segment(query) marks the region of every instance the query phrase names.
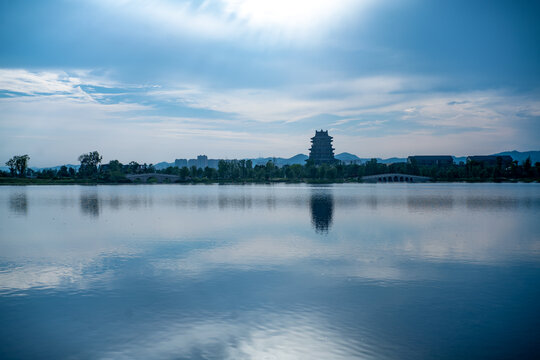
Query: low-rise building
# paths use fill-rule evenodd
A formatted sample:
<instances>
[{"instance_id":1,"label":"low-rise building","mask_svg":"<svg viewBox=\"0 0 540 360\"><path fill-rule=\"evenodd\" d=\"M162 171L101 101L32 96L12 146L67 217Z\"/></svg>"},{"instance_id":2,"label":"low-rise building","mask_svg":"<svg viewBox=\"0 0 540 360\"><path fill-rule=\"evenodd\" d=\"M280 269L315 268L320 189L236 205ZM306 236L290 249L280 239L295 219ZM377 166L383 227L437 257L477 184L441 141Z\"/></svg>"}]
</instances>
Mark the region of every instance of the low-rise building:
<instances>
[{"instance_id":1,"label":"low-rise building","mask_svg":"<svg viewBox=\"0 0 540 360\"><path fill-rule=\"evenodd\" d=\"M197 167L200 168L204 169L205 168L208 166L208 157L205 155L198 155L197 158Z\"/></svg>"},{"instance_id":2,"label":"low-rise building","mask_svg":"<svg viewBox=\"0 0 540 360\"><path fill-rule=\"evenodd\" d=\"M187 167L188 161L187 163L187 159L176 159L175 162L175 166L179 168L186 167Z\"/></svg>"}]
</instances>

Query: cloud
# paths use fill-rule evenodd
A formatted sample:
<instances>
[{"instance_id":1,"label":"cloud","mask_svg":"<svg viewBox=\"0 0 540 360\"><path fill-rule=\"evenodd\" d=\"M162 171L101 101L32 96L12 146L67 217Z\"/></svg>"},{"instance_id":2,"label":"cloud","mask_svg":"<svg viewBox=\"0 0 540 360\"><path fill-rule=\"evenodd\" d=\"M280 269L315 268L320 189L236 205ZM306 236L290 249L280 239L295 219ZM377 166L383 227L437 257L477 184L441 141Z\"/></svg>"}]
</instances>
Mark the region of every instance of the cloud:
<instances>
[{"instance_id":1,"label":"cloud","mask_svg":"<svg viewBox=\"0 0 540 360\"><path fill-rule=\"evenodd\" d=\"M78 97L82 94L76 89L82 83L79 78L70 76L64 72L55 72L51 71L41 72L32 72L22 69L0 69L0 90L7 92L31 95L41 94L43 95L66 94Z\"/></svg>"},{"instance_id":2,"label":"cloud","mask_svg":"<svg viewBox=\"0 0 540 360\"><path fill-rule=\"evenodd\" d=\"M274 88L216 88L200 83L163 84L149 85L120 83L110 76L95 76L93 71L31 71L20 69L1 69L0 90L10 95L0 98L2 139L0 151L7 159L15 153L47 154L60 163L71 162L80 153L99 148L107 160L117 158L123 161L155 162L206 153L210 156L234 158L264 155L287 156L306 151L308 139L314 128L331 128L338 152L346 151L363 156L405 156L415 153L448 153L458 155L496 152L506 149L538 147L537 142L527 129L538 126L536 119L540 113L540 103L532 93L513 93L505 89L459 92L435 90L444 80L431 78L392 75L306 83ZM45 167L53 164L41 163Z\"/></svg>"}]
</instances>

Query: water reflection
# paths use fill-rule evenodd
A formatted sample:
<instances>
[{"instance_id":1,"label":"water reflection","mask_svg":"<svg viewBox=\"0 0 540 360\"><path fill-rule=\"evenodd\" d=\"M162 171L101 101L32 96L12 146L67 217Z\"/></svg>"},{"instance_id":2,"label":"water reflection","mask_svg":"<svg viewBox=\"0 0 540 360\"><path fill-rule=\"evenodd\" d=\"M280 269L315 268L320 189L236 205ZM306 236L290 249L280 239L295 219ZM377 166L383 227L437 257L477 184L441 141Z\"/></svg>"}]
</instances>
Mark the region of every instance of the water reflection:
<instances>
[{"instance_id":1,"label":"water reflection","mask_svg":"<svg viewBox=\"0 0 540 360\"><path fill-rule=\"evenodd\" d=\"M80 197L80 208L82 213L89 216L94 217L98 217L100 213L100 207L98 195L97 190L89 192L81 192ZM115 206L119 206L119 203L115 203Z\"/></svg>"},{"instance_id":2,"label":"water reflection","mask_svg":"<svg viewBox=\"0 0 540 360\"><path fill-rule=\"evenodd\" d=\"M407 205L409 210L414 211L418 210L427 211L431 211L435 210L439 211L444 210L452 210L455 201L453 196L448 195L440 196L442 195L421 196L415 195L417 196L409 196L407 199Z\"/></svg>"},{"instance_id":3,"label":"water reflection","mask_svg":"<svg viewBox=\"0 0 540 360\"><path fill-rule=\"evenodd\" d=\"M28 201L26 192L18 192L10 195L9 202L9 207L11 212L16 215L27 215L28 209Z\"/></svg>"},{"instance_id":4,"label":"water reflection","mask_svg":"<svg viewBox=\"0 0 540 360\"><path fill-rule=\"evenodd\" d=\"M333 193L332 195L331 189L325 190L317 189L312 192L310 200L310 206L312 219L312 223L317 233L328 233L330 227L332 223L334 202Z\"/></svg>"},{"instance_id":5,"label":"water reflection","mask_svg":"<svg viewBox=\"0 0 540 360\"><path fill-rule=\"evenodd\" d=\"M343 184L331 186L191 186L169 185L0 188L0 352L3 358L204 358L208 359L313 358L333 359L502 358L533 358L540 351L539 336L540 223L536 220L540 204L540 186L515 184L501 186L446 184L380 186ZM14 213L25 217L4 216Z\"/></svg>"}]
</instances>

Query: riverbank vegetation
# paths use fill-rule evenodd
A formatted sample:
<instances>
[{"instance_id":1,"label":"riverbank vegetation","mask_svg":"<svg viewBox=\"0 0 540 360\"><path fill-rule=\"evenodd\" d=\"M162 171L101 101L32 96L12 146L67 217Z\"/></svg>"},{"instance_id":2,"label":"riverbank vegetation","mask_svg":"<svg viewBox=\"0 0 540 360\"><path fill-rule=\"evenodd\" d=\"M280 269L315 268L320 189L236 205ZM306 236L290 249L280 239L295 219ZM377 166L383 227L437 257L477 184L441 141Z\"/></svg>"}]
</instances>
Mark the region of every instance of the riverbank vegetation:
<instances>
[{"instance_id":1,"label":"riverbank vegetation","mask_svg":"<svg viewBox=\"0 0 540 360\"><path fill-rule=\"evenodd\" d=\"M520 164L515 160L507 166L503 166L501 160L492 166L472 161L446 166L419 166L414 163L403 163L383 164L374 159L361 164L346 164L339 162L332 164L316 165L309 161L304 164L287 165L279 167L269 160L265 165L253 165L252 160L219 160L218 168L170 167L157 171L153 165L141 164L133 161L128 164L123 164L114 159L107 164L100 164L103 157L96 151L79 156L80 165L76 167L62 166L56 169L44 169L36 172L28 167L29 155L15 156L6 162L11 172L0 172L0 184L89 184L152 183L158 182L159 175L173 175L161 181L180 183L235 183L258 182L291 182L324 183L361 182L363 176L397 173L430 177L433 181L450 182L464 181L471 182L540 181L540 163L531 164L530 158Z\"/></svg>"}]
</instances>

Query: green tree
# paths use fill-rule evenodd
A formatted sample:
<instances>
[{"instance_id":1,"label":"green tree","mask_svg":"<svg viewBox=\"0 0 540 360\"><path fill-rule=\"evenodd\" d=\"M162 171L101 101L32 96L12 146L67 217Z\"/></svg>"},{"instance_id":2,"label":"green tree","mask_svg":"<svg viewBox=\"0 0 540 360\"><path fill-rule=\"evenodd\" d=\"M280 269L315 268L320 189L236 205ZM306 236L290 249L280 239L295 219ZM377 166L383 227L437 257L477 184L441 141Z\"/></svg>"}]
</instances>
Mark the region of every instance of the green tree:
<instances>
[{"instance_id":1,"label":"green tree","mask_svg":"<svg viewBox=\"0 0 540 360\"><path fill-rule=\"evenodd\" d=\"M81 164L79 170L79 174L84 177L89 177L93 176L97 174L97 165L101 162L102 158L97 151L94 151L89 153L80 155L78 159Z\"/></svg>"},{"instance_id":2,"label":"green tree","mask_svg":"<svg viewBox=\"0 0 540 360\"><path fill-rule=\"evenodd\" d=\"M10 173L12 176L16 176L17 174L16 165L16 161L15 157L14 157L10 159L4 164L7 165L9 167Z\"/></svg>"},{"instance_id":3,"label":"green tree","mask_svg":"<svg viewBox=\"0 0 540 360\"><path fill-rule=\"evenodd\" d=\"M136 174L140 173L141 169L141 165L134 161L131 161L128 165L128 172L131 174Z\"/></svg>"},{"instance_id":4,"label":"green tree","mask_svg":"<svg viewBox=\"0 0 540 360\"><path fill-rule=\"evenodd\" d=\"M216 178L217 174L217 172L214 168L206 167L204 170L204 177L206 177L208 179L212 179Z\"/></svg>"},{"instance_id":5,"label":"green tree","mask_svg":"<svg viewBox=\"0 0 540 360\"><path fill-rule=\"evenodd\" d=\"M190 170L185 166L180 169L180 176L182 180L184 180L189 176Z\"/></svg>"},{"instance_id":6,"label":"green tree","mask_svg":"<svg viewBox=\"0 0 540 360\"><path fill-rule=\"evenodd\" d=\"M366 162L365 167L365 171L366 175L373 175L378 174L378 164L377 159L373 158L370 161Z\"/></svg>"},{"instance_id":7,"label":"green tree","mask_svg":"<svg viewBox=\"0 0 540 360\"><path fill-rule=\"evenodd\" d=\"M193 166L195 165L191 166L190 170L190 174L191 178L195 178L198 177L198 171L197 166Z\"/></svg>"},{"instance_id":8,"label":"green tree","mask_svg":"<svg viewBox=\"0 0 540 360\"><path fill-rule=\"evenodd\" d=\"M265 169L265 179L267 180L273 177L276 168L275 163L269 160L266 164Z\"/></svg>"},{"instance_id":9,"label":"green tree","mask_svg":"<svg viewBox=\"0 0 540 360\"><path fill-rule=\"evenodd\" d=\"M123 164L121 163L117 160L111 160L108 165L109 169L109 170L111 173L116 172L114 173L119 173L123 171Z\"/></svg>"},{"instance_id":10,"label":"green tree","mask_svg":"<svg viewBox=\"0 0 540 360\"><path fill-rule=\"evenodd\" d=\"M25 177L27 168L28 166L28 162L30 158L29 156L25 154L26 155L17 155L13 157L5 163L10 169L12 176L16 176Z\"/></svg>"},{"instance_id":11,"label":"green tree","mask_svg":"<svg viewBox=\"0 0 540 360\"><path fill-rule=\"evenodd\" d=\"M530 157L530 155L525 161L523 164L524 175L527 177L530 177L532 174L532 163Z\"/></svg>"},{"instance_id":12,"label":"green tree","mask_svg":"<svg viewBox=\"0 0 540 360\"><path fill-rule=\"evenodd\" d=\"M218 174L220 179L224 179L228 177L230 168L229 166L229 162L224 160L219 160L218 165Z\"/></svg>"},{"instance_id":13,"label":"green tree","mask_svg":"<svg viewBox=\"0 0 540 360\"><path fill-rule=\"evenodd\" d=\"M69 177L69 174L68 169L64 164L60 169L57 174L58 177L62 178Z\"/></svg>"}]
</instances>

